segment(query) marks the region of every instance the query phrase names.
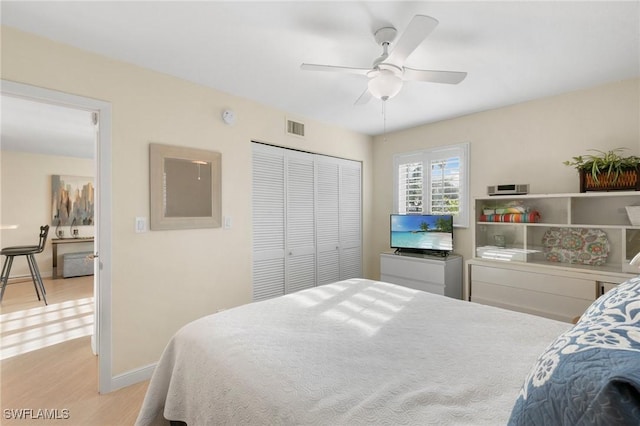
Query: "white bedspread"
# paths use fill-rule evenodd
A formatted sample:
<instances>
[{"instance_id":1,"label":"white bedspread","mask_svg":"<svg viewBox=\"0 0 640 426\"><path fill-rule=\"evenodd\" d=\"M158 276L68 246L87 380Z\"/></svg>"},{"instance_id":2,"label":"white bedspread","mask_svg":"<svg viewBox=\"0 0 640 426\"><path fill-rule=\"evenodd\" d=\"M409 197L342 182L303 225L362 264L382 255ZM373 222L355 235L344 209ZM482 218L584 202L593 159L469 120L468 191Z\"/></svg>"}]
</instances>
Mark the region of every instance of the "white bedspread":
<instances>
[{"instance_id":1,"label":"white bedspread","mask_svg":"<svg viewBox=\"0 0 640 426\"><path fill-rule=\"evenodd\" d=\"M215 425L402 425L451 424L460 425L505 425L524 379L538 356L555 337L569 328L570 324L448 298L376 281L353 279L323 286L262 302L249 304L200 319L184 327L170 341L157 366L136 424L143 425L153 424L162 418L184 421L190 426Z\"/></svg>"}]
</instances>

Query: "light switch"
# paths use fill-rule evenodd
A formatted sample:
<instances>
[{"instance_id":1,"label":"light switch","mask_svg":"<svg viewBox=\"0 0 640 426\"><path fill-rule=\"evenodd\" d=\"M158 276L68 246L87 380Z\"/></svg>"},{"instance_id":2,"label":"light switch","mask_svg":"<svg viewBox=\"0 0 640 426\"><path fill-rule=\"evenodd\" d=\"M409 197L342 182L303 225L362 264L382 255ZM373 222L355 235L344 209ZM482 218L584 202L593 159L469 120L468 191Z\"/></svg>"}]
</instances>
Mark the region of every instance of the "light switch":
<instances>
[{"instance_id":1,"label":"light switch","mask_svg":"<svg viewBox=\"0 0 640 426\"><path fill-rule=\"evenodd\" d=\"M135 220L135 232L137 233L141 233L146 232L146 218L144 217L136 217Z\"/></svg>"},{"instance_id":2,"label":"light switch","mask_svg":"<svg viewBox=\"0 0 640 426\"><path fill-rule=\"evenodd\" d=\"M223 220L223 228L226 229L230 229L232 225L232 221L231 217L227 216L225 216Z\"/></svg>"}]
</instances>

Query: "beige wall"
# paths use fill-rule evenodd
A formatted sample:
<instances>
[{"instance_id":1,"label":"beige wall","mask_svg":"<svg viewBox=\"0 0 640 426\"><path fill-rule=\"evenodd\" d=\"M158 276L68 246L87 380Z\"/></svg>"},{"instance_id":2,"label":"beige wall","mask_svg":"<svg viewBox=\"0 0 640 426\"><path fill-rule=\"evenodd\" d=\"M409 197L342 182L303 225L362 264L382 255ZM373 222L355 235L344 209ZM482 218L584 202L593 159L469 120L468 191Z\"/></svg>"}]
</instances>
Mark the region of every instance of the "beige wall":
<instances>
[{"instance_id":1,"label":"beige wall","mask_svg":"<svg viewBox=\"0 0 640 426\"><path fill-rule=\"evenodd\" d=\"M304 119L308 136L305 140L284 135L286 113L175 78L109 59L8 28L2 27L2 78L9 80L110 102L112 106L112 284L113 374L118 375L156 362L171 335L180 327L189 321L216 311L249 302L251 296L251 140L258 141L356 160L363 162L363 184L364 272L372 276L371 226L372 196L372 141L370 137ZM134 221L137 216L149 217L148 144L154 142L220 151L222 155L222 215L232 217L233 226L230 230L216 229L167 231L134 233ZM220 117L222 110L230 107L237 113L235 126L225 126Z\"/></svg>"},{"instance_id":2,"label":"beige wall","mask_svg":"<svg viewBox=\"0 0 640 426\"><path fill-rule=\"evenodd\" d=\"M487 185L514 183L529 183L531 193L566 193L579 191L578 172L562 163L574 156L588 154L588 149L607 150L620 147L629 147L628 154L640 155L640 78L483 112L415 128L374 138L374 176L373 185L375 189L374 225L374 252L389 251L388 231L389 227L388 217L392 209L392 158L395 153L408 152L431 147L470 142L470 196L485 196ZM472 229L455 228L455 250L468 260L472 254ZM377 272L379 272L379 259L373 259Z\"/></svg>"},{"instance_id":3,"label":"beige wall","mask_svg":"<svg viewBox=\"0 0 640 426\"><path fill-rule=\"evenodd\" d=\"M38 244L39 226L50 224L49 240L54 237L55 227L51 225L52 212L51 203L52 190L51 185L51 174L94 177L94 160L45 155L22 152L2 151L0 155L0 173L1 223L5 226L10 225L18 228L0 230L0 247L20 245ZM52 249L49 241L44 252L35 256L42 276L52 276ZM19 257L13 262L11 278L31 277L25 257ZM81 236L93 236L93 227L82 226L78 227ZM70 236L69 226L64 226L66 236ZM58 252L63 254L64 249ZM88 248L83 245L83 250Z\"/></svg>"}]
</instances>

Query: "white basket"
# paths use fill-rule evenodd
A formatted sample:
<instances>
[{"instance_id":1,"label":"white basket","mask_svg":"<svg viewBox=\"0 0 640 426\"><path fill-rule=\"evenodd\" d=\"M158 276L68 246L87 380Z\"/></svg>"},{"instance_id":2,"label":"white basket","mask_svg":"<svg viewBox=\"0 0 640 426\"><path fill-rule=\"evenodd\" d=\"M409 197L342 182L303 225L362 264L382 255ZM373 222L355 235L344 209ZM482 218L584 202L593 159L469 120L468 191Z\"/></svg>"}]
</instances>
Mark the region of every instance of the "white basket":
<instances>
[{"instance_id":1,"label":"white basket","mask_svg":"<svg viewBox=\"0 0 640 426\"><path fill-rule=\"evenodd\" d=\"M630 221L633 226L640 226L640 206L626 206L625 209L626 207L627 214Z\"/></svg>"}]
</instances>

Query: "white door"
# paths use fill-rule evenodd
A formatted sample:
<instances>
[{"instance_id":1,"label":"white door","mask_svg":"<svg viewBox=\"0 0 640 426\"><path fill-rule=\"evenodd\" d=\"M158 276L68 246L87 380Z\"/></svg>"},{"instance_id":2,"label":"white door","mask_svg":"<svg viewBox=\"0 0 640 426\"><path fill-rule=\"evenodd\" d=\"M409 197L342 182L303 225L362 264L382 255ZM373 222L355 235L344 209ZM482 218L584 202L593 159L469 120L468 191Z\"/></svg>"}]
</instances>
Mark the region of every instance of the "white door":
<instances>
[{"instance_id":1,"label":"white door","mask_svg":"<svg viewBox=\"0 0 640 426\"><path fill-rule=\"evenodd\" d=\"M252 179L253 189L252 195L253 207L253 300L263 300L285 294L285 162L284 151L260 144L253 144L253 175Z\"/></svg>"},{"instance_id":2,"label":"white door","mask_svg":"<svg viewBox=\"0 0 640 426\"><path fill-rule=\"evenodd\" d=\"M286 245L285 292L289 293L316 286L315 225L315 200L314 189L315 185L314 158L312 154L288 150L285 155L287 172L286 177Z\"/></svg>"},{"instance_id":3,"label":"white door","mask_svg":"<svg viewBox=\"0 0 640 426\"><path fill-rule=\"evenodd\" d=\"M317 172L317 186L316 190L317 206L317 284L322 285L340 280L340 213L339 208L340 190L340 167L334 159L329 158L325 159L319 158L316 163Z\"/></svg>"},{"instance_id":4,"label":"white door","mask_svg":"<svg viewBox=\"0 0 640 426\"><path fill-rule=\"evenodd\" d=\"M362 231L361 172L361 163L351 161L341 163L340 175L340 280L352 278L362 277Z\"/></svg>"}]
</instances>

